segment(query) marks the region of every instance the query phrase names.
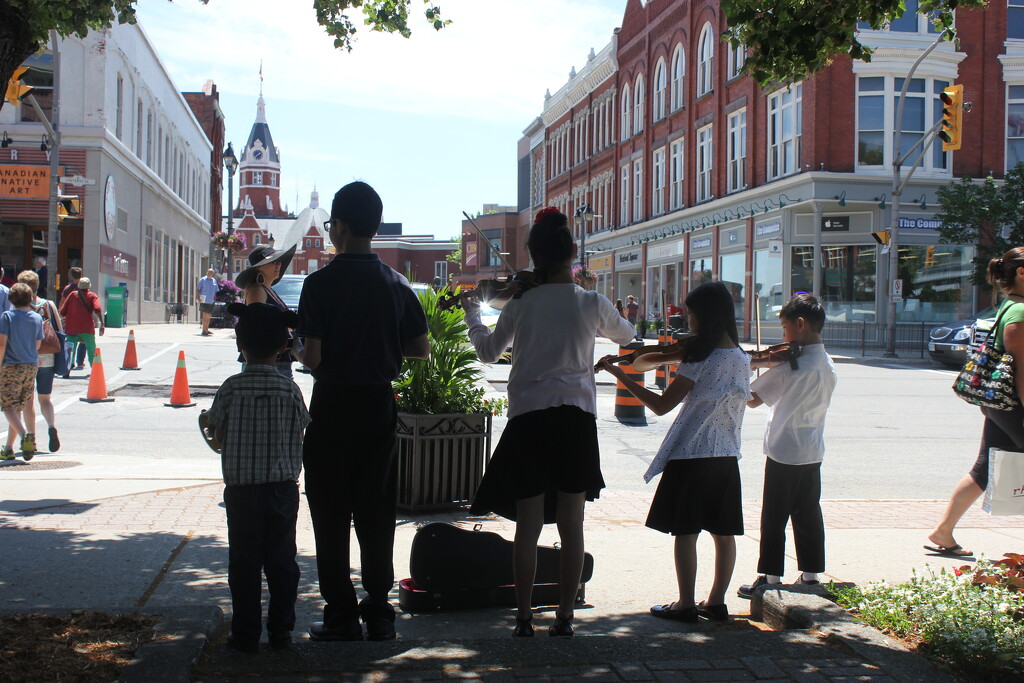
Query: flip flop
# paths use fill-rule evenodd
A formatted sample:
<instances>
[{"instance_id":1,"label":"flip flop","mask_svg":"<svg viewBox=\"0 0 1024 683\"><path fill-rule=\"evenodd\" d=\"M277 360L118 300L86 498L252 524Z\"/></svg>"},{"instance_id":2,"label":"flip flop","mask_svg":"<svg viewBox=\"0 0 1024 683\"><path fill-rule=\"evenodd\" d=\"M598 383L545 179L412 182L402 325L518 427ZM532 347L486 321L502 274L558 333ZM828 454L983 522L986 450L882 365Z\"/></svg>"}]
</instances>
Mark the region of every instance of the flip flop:
<instances>
[{"instance_id":1,"label":"flip flop","mask_svg":"<svg viewBox=\"0 0 1024 683\"><path fill-rule=\"evenodd\" d=\"M939 545L935 546L925 545L922 548L939 556L955 558L960 557L970 557L974 555L973 551L963 549L961 545L958 544L948 547Z\"/></svg>"}]
</instances>

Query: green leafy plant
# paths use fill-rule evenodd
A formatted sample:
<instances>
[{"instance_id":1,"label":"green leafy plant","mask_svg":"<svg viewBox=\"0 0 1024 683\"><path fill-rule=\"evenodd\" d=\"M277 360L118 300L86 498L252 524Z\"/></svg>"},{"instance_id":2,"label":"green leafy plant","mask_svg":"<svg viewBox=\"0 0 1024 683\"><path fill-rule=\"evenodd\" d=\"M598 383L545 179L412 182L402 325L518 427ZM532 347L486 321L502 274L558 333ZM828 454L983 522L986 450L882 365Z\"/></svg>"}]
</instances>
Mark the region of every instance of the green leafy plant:
<instances>
[{"instance_id":1,"label":"green leafy plant","mask_svg":"<svg viewBox=\"0 0 1024 683\"><path fill-rule=\"evenodd\" d=\"M487 399L482 385L483 375L477 364L477 357L466 335L467 328L461 311L457 309L442 310L438 305L441 298L449 292L446 287L438 292L428 289L419 292L419 299L427 317L430 359L405 359L400 377L393 385L400 412L420 414L468 413L485 412L498 415L506 408L507 400L502 398Z\"/></svg>"},{"instance_id":2,"label":"green leafy plant","mask_svg":"<svg viewBox=\"0 0 1024 683\"><path fill-rule=\"evenodd\" d=\"M1024 558L1016 554L1008 554L996 563L980 557L974 570L967 566L952 571L928 569L925 577L914 573L908 582L896 585L880 583L841 589L830 583L828 587L838 604L855 612L858 618L875 627L901 637L922 639L924 651L943 662L967 673L1006 680L1024 674L1024 594L1020 587Z\"/></svg>"}]
</instances>

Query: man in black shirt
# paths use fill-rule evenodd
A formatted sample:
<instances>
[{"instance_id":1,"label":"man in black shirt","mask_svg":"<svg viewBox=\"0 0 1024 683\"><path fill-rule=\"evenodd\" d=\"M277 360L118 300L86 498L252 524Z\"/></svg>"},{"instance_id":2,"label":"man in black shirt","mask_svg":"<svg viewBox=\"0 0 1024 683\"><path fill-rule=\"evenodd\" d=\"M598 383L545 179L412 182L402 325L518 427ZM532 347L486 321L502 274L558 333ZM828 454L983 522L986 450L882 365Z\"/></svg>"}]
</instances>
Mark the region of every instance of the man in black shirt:
<instances>
[{"instance_id":1,"label":"man in black shirt","mask_svg":"<svg viewBox=\"0 0 1024 683\"><path fill-rule=\"evenodd\" d=\"M306 492L314 528L320 589L325 602L323 622L314 622L309 632L313 640L362 640L361 616L370 641L395 638L395 612L387 598L394 582L393 549L396 514L396 432L397 412L391 382L399 376L403 357L429 358L426 317L407 280L381 261L370 246L382 219L382 202L367 183L357 182L344 186L334 197L328 231L338 255L324 268L307 276L300 297L298 334L306 339L300 360L311 369L315 382L309 410L312 420L305 434L303 454ZM368 596L357 604L355 588L350 578L349 529L353 524L360 547L361 583Z\"/></svg>"}]
</instances>

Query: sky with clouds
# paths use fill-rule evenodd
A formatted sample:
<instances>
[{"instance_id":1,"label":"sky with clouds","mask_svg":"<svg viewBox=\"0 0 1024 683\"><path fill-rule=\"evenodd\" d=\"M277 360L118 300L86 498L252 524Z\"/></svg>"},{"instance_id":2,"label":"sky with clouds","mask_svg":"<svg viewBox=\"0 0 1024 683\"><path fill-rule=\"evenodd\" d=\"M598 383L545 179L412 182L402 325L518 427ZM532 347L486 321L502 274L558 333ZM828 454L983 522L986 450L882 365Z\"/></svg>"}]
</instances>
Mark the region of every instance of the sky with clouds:
<instances>
[{"instance_id":1,"label":"sky with clouds","mask_svg":"<svg viewBox=\"0 0 1024 683\"><path fill-rule=\"evenodd\" d=\"M447 0L439 5L453 23L438 33L417 16L411 18L411 39L359 30L352 53L337 49L318 23L309 0L211 0L206 6L195 0L138 0L138 18L179 90L198 91L209 78L217 84L227 124L227 138L239 150L245 143L256 113L261 58L267 118L282 160L282 202L293 210L306 206L315 185L325 206L339 186L358 178L375 186L385 202L384 221L404 223L404 234L433 234L441 239L460 234L461 211L478 212L484 203L516 204L516 146L524 128L541 113L546 89L555 92L566 82L571 68L581 69L591 49L601 51L621 22L626 0ZM420 12L418 0L413 0L413 11Z\"/></svg>"}]
</instances>

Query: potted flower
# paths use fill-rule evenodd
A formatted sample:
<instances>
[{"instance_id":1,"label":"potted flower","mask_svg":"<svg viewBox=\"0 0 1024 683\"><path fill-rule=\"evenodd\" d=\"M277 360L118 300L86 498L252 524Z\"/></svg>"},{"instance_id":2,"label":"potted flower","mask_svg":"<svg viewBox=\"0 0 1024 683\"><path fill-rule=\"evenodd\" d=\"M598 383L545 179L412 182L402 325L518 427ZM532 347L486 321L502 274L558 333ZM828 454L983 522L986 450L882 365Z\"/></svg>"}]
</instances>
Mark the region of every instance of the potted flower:
<instances>
[{"instance_id":1,"label":"potted flower","mask_svg":"<svg viewBox=\"0 0 1024 683\"><path fill-rule=\"evenodd\" d=\"M211 243L216 249L227 250L236 253L244 251L247 247L247 243L244 235L236 233L229 234L222 232L216 232L211 235Z\"/></svg>"},{"instance_id":2,"label":"potted flower","mask_svg":"<svg viewBox=\"0 0 1024 683\"><path fill-rule=\"evenodd\" d=\"M573 269L573 277L575 284L586 289L592 288L597 283L597 277L595 273L588 268L581 265L576 265Z\"/></svg>"},{"instance_id":3,"label":"potted flower","mask_svg":"<svg viewBox=\"0 0 1024 683\"><path fill-rule=\"evenodd\" d=\"M222 328L233 328L238 318L227 313L226 309L229 304L238 301L242 301L242 290L238 287L230 280L220 280L218 283L218 290L214 297L215 305L215 311L213 320L215 320L214 326ZM218 307L217 304L223 304Z\"/></svg>"},{"instance_id":4,"label":"potted flower","mask_svg":"<svg viewBox=\"0 0 1024 683\"><path fill-rule=\"evenodd\" d=\"M398 407L398 506L411 512L457 506L469 502L474 494L490 455L491 417L505 409L506 399L486 399L482 373L477 363L476 355L466 336L467 327L460 310L441 310L437 303L447 289L436 292L428 288L417 293L427 318L430 359L405 359L400 377L393 385Z\"/></svg>"}]
</instances>

